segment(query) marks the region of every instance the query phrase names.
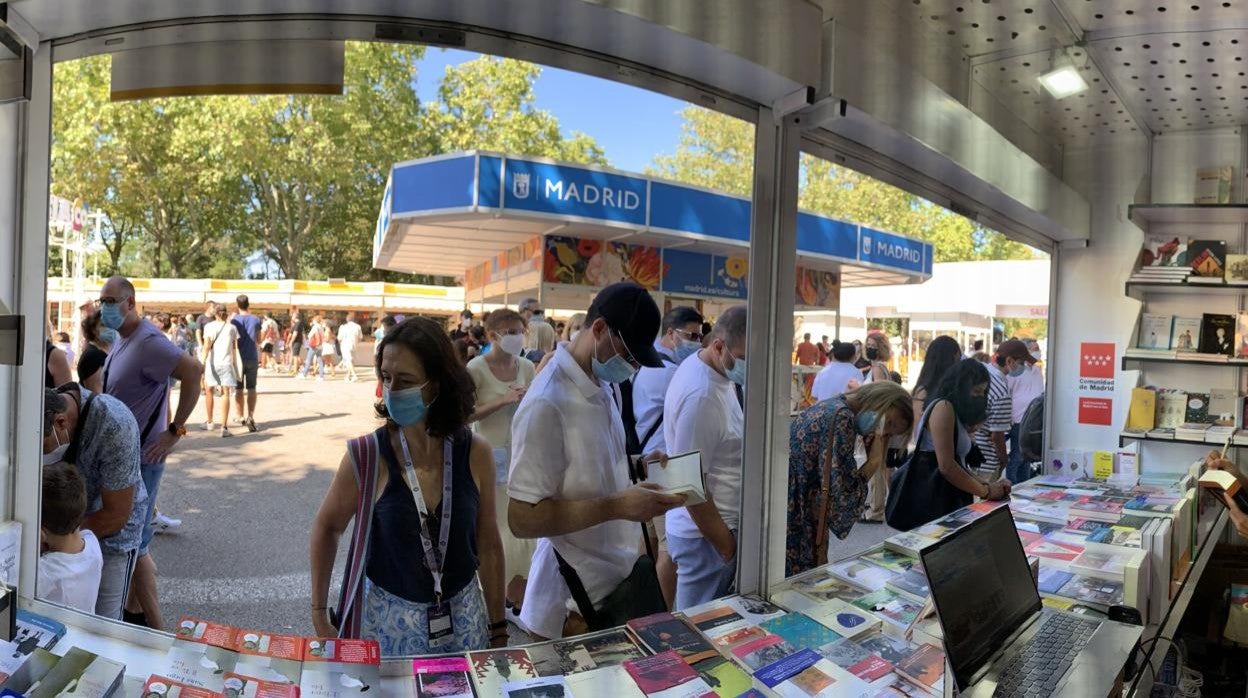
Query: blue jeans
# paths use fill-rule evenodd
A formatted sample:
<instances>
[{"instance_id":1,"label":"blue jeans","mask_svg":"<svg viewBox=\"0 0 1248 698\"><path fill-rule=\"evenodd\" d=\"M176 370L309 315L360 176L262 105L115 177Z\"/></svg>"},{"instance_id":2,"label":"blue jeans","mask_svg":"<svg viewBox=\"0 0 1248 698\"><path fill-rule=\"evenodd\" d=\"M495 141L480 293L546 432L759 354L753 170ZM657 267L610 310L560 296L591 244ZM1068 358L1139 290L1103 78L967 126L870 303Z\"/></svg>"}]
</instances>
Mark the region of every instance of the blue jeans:
<instances>
[{"instance_id":1,"label":"blue jeans","mask_svg":"<svg viewBox=\"0 0 1248 698\"><path fill-rule=\"evenodd\" d=\"M1011 483L1020 483L1033 477L1031 463L1025 463L1022 454L1020 443L1020 424L1013 424L1009 433L1010 451L1005 473Z\"/></svg>"},{"instance_id":2,"label":"blue jeans","mask_svg":"<svg viewBox=\"0 0 1248 698\"><path fill-rule=\"evenodd\" d=\"M711 601L729 593L734 584L736 569L736 560L725 562L713 545L705 538L681 538L668 533L667 538L668 551L677 567L677 586L674 610L682 610Z\"/></svg>"},{"instance_id":3,"label":"blue jeans","mask_svg":"<svg viewBox=\"0 0 1248 698\"><path fill-rule=\"evenodd\" d=\"M325 373L325 366L320 347L307 347L305 360L299 375L306 376L314 360L315 360L319 368L319 376L323 377Z\"/></svg>"},{"instance_id":4,"label":"blue jeans","mask_svg":"<svg viewBox=\"0 0 1248 698\"><path fill-rule=\"evenodd\" d=\"M145 507L145 514L141 536L141 541L138 553L140 557L147 554L149 545L154 535L155 529L153 522L158 491L165 468L165 462L151 464L141 464L141 477L148 495Z\"/></svg>"}]
</instances>

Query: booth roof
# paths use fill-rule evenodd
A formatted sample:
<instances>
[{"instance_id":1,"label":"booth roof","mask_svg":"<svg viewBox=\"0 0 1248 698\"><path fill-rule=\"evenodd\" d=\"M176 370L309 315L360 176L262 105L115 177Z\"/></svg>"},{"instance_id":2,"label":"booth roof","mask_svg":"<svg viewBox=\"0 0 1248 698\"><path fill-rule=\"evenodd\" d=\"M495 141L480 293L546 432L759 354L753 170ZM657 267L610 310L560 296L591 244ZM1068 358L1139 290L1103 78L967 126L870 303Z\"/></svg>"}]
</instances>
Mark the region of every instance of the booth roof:
<instances>
[{"instance_id":1,"label":"booth roof","mask_svg":"<svg viewBox=\"0 0 1248 698\"><path fill-rule=\"evenodd\" d=\"M986 317L1037 316L1042 309L1046 317L1049 302L1050 264L1049 259L942 263L934 265L932 277L920 287L896 286L842 290L841 306L846 315L860 317L934 315L962 313Z\"/></svg>"}]
</instances>

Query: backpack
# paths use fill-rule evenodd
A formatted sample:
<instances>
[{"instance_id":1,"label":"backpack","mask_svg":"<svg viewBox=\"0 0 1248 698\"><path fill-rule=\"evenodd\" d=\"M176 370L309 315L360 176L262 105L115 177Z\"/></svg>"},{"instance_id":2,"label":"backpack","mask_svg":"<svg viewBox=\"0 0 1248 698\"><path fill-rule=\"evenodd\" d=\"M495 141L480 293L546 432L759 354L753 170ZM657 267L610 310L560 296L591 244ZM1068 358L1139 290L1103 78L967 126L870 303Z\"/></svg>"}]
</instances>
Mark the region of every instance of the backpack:
<instances>
[{"instance_id":1,"label":"backpack","mask_svg":"<svg viewBox=\"0 0 1248 698\"><path fill-rule=\"evenodd\" d=\"M1028 406L1019 425L1019 445L1024 462L1032 463L1042 461L1044 420L1044 398L1043 394L1031 402Z\"/></svg>"},{"instance_id":2,"label":"backpack","mask_svg":"<svg viewBox=\"0 0 1248 698\"><path fill-rule=\"evenodd\" d=\"M626 453L629 457L643 455L645 445L663 425L663 415L661 411L658 418L645 435L637 434L637 425L633 398L634 379L622 383L618 386L620 393L620 410L626 438ZM660 353L660 357L665 364L676 364L666 356Z\"/></svg>"}]
</instances>

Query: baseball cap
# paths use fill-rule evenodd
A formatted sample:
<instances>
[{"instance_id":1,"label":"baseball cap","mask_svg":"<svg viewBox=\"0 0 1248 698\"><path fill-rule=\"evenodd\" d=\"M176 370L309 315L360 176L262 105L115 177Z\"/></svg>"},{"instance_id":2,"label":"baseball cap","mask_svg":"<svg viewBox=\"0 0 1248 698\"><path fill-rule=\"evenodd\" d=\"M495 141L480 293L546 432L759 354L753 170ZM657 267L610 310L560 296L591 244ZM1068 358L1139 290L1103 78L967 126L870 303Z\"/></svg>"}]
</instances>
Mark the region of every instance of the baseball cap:
<instances>
[{"instance_id":1,"label":"baseball cap","mask_svg":"<svg viewBox=\"0 0 1248 698\"><path fill-rule=\"evenodd\" d=\"M661 315L657 305L647 290L634 282L619 282L603 288L595 297L588 311L588 317L593 318L601 317L607 325L619 335L632 357L642 366L659 369L664 365L653 346L661 325Z\"/></svg>"},{"instance_id":2,"label":"baseball cap","mask_svg":"<svg viewBox=\"0 0 1248 698\"><path fill-rule=\"evenodd\" d=\"M1021 340L1015 339L1008 339L1000 344L997 349L996 353L998 357L1007 358L1013 358L1017 360L1024 360L1030 363L1035 363L1038 359L1032 355L1025 344Z\"/></svg>"}]
</instances>

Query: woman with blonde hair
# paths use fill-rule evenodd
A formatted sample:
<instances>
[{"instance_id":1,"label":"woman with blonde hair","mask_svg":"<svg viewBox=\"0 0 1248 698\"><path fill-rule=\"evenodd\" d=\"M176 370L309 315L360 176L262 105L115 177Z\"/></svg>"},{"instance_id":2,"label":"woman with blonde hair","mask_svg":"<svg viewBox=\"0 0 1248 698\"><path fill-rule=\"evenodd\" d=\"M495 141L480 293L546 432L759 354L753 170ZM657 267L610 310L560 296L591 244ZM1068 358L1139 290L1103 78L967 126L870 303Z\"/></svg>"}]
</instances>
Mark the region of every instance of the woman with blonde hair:
<instances>
[{"instance_id":1,"label":"woman with blonde hair","mask_svg":"<svg viewBox=\"0 0 1248 698\"><path fill-rule=\"evenodd\" d=\"M795 416L791 422L788 499L786 577L798 574L826 563L828 530L843 540L866 508L868 483L877 471L885 467L886 454L891 442L908 440L913 426L912 398L905 388L890 381L880 381L867 384L818 403ZM867 455L865 463L860 463L855 451L860 439Z\"/></svg>"},{"instance_id":2,"label":"woman with blonde hair","mask_svg":"<svg viewBox=\"0 0 1248 698\"><path fill-rule=\"evenodd\" d=\"M571 341L574 337L582 328L586 317L585 313L576 313L570 317L565 326L561 338L562 341Z\"/></svg>"}]
</instances>

